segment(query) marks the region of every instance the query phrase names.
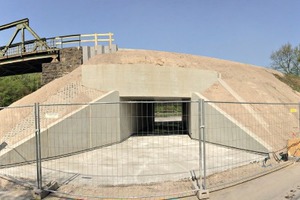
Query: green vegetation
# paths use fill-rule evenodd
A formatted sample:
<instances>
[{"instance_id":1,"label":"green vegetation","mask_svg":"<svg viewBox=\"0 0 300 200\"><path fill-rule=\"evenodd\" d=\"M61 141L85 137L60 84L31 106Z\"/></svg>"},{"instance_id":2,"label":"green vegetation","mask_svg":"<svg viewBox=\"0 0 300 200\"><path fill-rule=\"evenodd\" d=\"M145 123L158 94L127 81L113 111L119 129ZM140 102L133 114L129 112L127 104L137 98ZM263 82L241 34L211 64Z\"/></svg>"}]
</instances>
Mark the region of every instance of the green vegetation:
<instances>
[{"instance_id":1,"label":"green vegetation","mask_svg":"<svg viewBox=\"0 0 300 200\"><path fill-rule=\"evenodd\" d=\"M300 74L300 45L294 47L293 48L291 44L288 43L284 45L276 51L272 53L270 57L271 61L272 61L271 66L273 69L277 70L286 74L293 74L299 76Z\"/></svg>"},{"instance_id":2,"label":"green vegetation","mask_svg":"<svg viewBox=\"0 0 300 200\"><path fill-rule=\"evenodd\" d=\"M155 105L155 116L158 117L165 117L181 115L182 109L182 104L180 103L158 103L156 104Z\"/></svg>"},{"instance_id":3,"label":"green vegetation","mask_svg":"<svg viewBox=\"0 0 300 200\"><path fill-rule=\"evenodd\" d=\"M275 74L274 75L274 76L283 82L288 85L294 90L300 92L300 77L296 75L292 74L285 74L282 76Z\"/></svg>"},{"instance_id":4,"label":"green vegetation","mask_svg":"<svg viewBox=\"0 0 300 200\"><path fill-rule=\"evenodd\" d=\"M0 107L8 106L9 105L16 101L40 88L41 84L41 74L23 74L25 75L20 75L4 77L0 77Z\"/></svg>"},{"instance_id":5,"label":"green vegetation","mask_svg":"<svg viewBox=\"0 0 300 200\"><path fill-rule=\"evenodd\" d=\"M272 62L271 65L272 68L281 72L285 74L282 76L275 74L273 75L277 78L283 82L288 85L294 90L300 92L300 43L299 45L294 47L289 43L283 45L276 51L272 52L270 58Z\"/></svg>"}]
</instances>

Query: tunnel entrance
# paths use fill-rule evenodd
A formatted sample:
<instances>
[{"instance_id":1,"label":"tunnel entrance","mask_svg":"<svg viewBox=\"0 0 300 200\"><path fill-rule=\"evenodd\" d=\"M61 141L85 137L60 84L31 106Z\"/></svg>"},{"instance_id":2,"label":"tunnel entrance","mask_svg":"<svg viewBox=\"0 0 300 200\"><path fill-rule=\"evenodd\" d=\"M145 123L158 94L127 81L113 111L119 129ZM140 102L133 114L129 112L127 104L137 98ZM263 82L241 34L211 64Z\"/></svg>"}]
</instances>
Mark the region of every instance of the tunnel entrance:
<instances>
[{"instance_id":1,"label":"tunnel entrance","mask_svg":"<svg viewBox=\"0 0 300 200\"><path fill-rule=\"evenodd\" d=\"M189 109L190 105L188 101L142 101L138 101L134 107L137 109L137 119L135 120L137 129L133 135L138 136L174 135L183 134L189 134Z\"/></svg>"},{"instance_id":2,"label":"tunnel entrance","mask_svg":"<svg viewBox=\"0 0 300 200\"><path fill-rule=\"evenodd\" d=\"M154 103L154 129L153 134L156 135L166 135L183 134L187 134L188 132L187 127L189 127L184 124L188 121L182 120L187 117L187 112L186 112L182 110L187 108L186 107L183 102L162 102L158 103Z\"/></svg>"}]
</instances>

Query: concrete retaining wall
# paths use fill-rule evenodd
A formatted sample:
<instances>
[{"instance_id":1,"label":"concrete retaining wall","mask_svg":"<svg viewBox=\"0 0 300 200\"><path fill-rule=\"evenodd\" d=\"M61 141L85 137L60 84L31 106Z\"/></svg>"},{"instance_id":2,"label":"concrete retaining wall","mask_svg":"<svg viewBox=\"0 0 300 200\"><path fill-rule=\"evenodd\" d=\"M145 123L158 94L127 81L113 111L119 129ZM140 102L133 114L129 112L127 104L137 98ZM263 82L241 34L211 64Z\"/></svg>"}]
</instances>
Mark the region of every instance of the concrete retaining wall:
<instances>
[{"instance_id":1,"label":"concrete retaining wall","mask_svg":"<svg viewBox=\"0 0 300 200\"><path fill-rule=\"evenodd\" d=\"M86 87L98 89L106 91L116 90L120 92L120 97L173 97L190 98L191 92L193 91L202 92L218 80L218 73L213 71L194 69L196 68L186 68L171 66L160 66L149 64L103 64L99 65L83 65L82 72L82 82Z\"/></svg>"},{"instance_id":2,"label":"concrete retaining wall","mask_svg":"<svg viewBox=\"0 0 300 200\"><path fill-rule=\"evenodd\" d=\"M112 46L111 47L107 46L100 45L96 46L83 46L82 48L83 60L83 64L87 62L90 58L98 54L114 53L118 51L118 46L116 44L112 44Z\"/></svg>"},{"instance_id":3,"label":"concrete retaining wall","mask_svg":"<svg viewBox=\"0 0 300 200\"><path fill-rule=\"evenodd\" d=\"M42 66L42 85L44 85L48 83L57 78L59 78L69 73L84 63L92 57L98 54L111 53L115 53L118 49L118 48L116 44L112 44L112 47L99 45L98 46L94 46L88 47L90 46L76 47L64 48L59 50L59 58L57 62L47 63L43 63Z\"/></svg>"},{"instance_id":4,"label":"concrete retaining wall","mask_svg":"<svg viewBox=\"0 0 300 200\"><path fill-rule=\"evenodd\" d=\"M116 91L112 91L92 103L84 106L61 118L49 125L47 129L41 130L41 146L42 158L49 158L67 155L86 150L120 142L126 139L135 133L145 128L149 128L149 124L154 125L154 109L153 104L137 103L120 103L119 93ZM36 145L35 134L32 134L31 136L14 145L7 149L0 152L0 161L1 165L14 164L36 160Z\"/></svg>"},{"instance_id":5,"label":"concrete retaining wall","mask_svg":"<svg viewBox=\"0 0 300 200\"><path fill-rule=\"evenodd\" d=\"M129 128L123 128L121 137L120 124L128 123L126 121L120 122L120 103L105 104L101 104L101 102L119 102L119 96L118 92L110 92L97 100L93 104L87 105L71 113L55 122L46 129L41 131L41 138L42 158L47 158L69 154L91 148L99 147L121 141L129 136L134 126L129 126ZM28 138L26 138L22 141L12 146L8 149L1 151L0 160L1 165L33 161L36 157L36 152L35 145L36 147L35 135L33 134Z\"/></svg>"},{"instance_id":6,"label":"concrete retaining wall","mask_svg":"<svg viewBox=\"0 0 300 200\"><path fill-rule=\"evenodd\" d=\"M205 127L206 141L209 142L231 147L237 148L259 152L263 152L267 153L271 151L271 147L261 139L254 133L249 130L240 123L227 114L215 105L211 104L205 103ZM198 111L200 104L196 103L192 103L191 108L191 137L195 139L199 139L199 129L201 121ZM192 93L192 100L197 101L203 98L200 94L196 93ZM229 127L231 128L224 128Z\"/></svg>"},{"instance_id":7,"label":"concrete retaining wall","mask_svg":"<svg viewBox=\"0 0 300 200\"><path fill-rule=\"evenodd\" d=\"M101 102L119 102L119 97L118 92L111 92L104 96L103 96L92 104L85 106L79 110L72 113L54 124L46 130L42 132L42 141L46 141L43 147L42 156L43 158L67 154L88 149L102 146L114 143L120 141L120 129L119 104L101 104Z\"/></svg>"},{"instance_id":8,"label":"concrete retaining wall","mask_svg":"<svg viewBox=\"0 0 300 200\"><path fill-rule=\"evenodd\" d=\"M59 61L50 63L43 63L42 66L42 85L44 85L50 82L55 79L63 76L69 73L75 69L82 64L82 48L73 47L71 48L66 48L59 50Z\"/></svg>"},{"instance_id":9,"label":"concrete retaining wall","mask_svg":"<svg viewBox=\"0 0 300 200\"><path fill-rule=\"evenodd\" d=\"M120 142L126 139L135 133L141 130L151 131L154 126L154 103L132 103L120 102L119 94L116 90L103 96L91 104L86 105L59 119L46 129L41 131L41 136L42 158L49 158L71 154L93 148L95 148ZM206 141L226 146L260 152L269 152L270 148L266 143L245 127L215 105L205 103L205 125ZM36 159L35 147L36 143L34 133L30 137L0 152L0 161L1 165L32 161ZM184 121L189 127L191 139L199 139L200 116L199 101L203 97L197 93L192 93L192 103L184 105L184 109L191 109L184 113ZM230 128L226 129L225 126Z\"/></svg>"}]
</instances>

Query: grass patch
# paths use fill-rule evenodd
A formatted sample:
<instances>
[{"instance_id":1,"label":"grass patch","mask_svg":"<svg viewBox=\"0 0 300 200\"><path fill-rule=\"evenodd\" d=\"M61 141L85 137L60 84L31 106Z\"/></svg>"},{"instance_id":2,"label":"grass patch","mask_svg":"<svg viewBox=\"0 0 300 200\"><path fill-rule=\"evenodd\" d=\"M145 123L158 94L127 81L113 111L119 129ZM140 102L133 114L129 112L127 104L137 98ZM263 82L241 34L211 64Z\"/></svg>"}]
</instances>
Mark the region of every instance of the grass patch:
<instances>
[{"instance_id":1,"label":"grass patch","mask_svg":"<svg viewBox=\"0 0 300 200\"><path fill-rule=\"evenodd\" d=\"M182 112L182 103L159 103L155 104L155 117L164 117L177 116L181 116Z\"/></svg>"},{"instance_id":2,"label":"grass patch","mask_svg":"<svg viewBox=\"0 0 300 200\"><path fill-rule=\"evenodd\" d=\"M298 92L300 92L300 77L292 74L286 74L283 76L277 75L279 74L274 74L275 77L281 81L288 85L294 90Z\"/></svg>"}]
</instances>

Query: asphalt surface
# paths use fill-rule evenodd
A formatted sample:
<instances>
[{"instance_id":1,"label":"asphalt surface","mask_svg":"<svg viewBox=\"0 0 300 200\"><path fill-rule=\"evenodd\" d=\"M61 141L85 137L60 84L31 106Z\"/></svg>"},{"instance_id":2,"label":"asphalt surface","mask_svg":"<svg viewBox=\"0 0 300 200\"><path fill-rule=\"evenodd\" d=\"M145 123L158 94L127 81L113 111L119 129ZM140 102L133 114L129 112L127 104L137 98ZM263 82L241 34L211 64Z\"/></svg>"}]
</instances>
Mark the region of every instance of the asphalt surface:
<instances>
[{"instance_id":1,"label":"asphalt surface","mask_svg":"<svg viewBox=\"0 0 300 200\"><path fill-rule=\"evenodd\" d=\"M242 184L222 190L215 192L210 193L210 199L213 200L266 200L300 200L300 162L295 162L294 164L287 167L283 169Z\"/></svg>"}]
</instances>

